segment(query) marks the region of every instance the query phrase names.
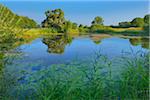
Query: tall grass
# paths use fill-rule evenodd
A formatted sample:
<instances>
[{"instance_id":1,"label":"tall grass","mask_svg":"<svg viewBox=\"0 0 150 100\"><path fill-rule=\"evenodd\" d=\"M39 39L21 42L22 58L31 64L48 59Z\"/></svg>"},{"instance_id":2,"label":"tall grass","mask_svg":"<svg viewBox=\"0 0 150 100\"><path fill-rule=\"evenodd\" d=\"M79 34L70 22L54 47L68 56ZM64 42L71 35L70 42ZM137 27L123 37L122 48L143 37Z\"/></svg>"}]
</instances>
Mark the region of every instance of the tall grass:
<instances>
[{"instance_id":1,"label":"tall grass","mask_svg":"<svg viewBox=\"0 0 150 100\"><path fill-rule=\"evenodd\" d=\"M67 64L55 65L51 66L46 69L38 71L29 75L26 75L29 77L24 78L24 81L26 81L19 90L19 92L15 95L20 99L24 99L49 100L106 100L122 99L129 100L133 99L136 100L138 99L143 100L148 100L149 93L148 88L149 90L149 54L147 53L140 52L140 53L133 54L135 53L129 53L128 52L129 56L124 56L120 58L118 58L119 60L115 62L109 59L105 56L104 56L99 53L95 53L95 56L91 59L93 60L82 62L74 62ZM115 73L118 73L113 70L113 68L118 64L122 64L117 66L122 66L122 70L120 70L119 75L120 76L116 76Z\"/></svg>"},{"instance_id":2,"label":"tall grass","mask_svg":"<svg viewBox=\"0 0 150 100\"><path fill-rule=\"evenodd\" d=\"M14 91L12 90L18 86L18 82L16 81L18 81L18 77L16 77L15 73L10 72L10 68L8 72L7 66L12 64L14 60L15 59L19 56L17 55L10 55L0 52L0 99L3 100L13 100L16 98L13 96L11 96L11 92Z\"/></svg>"},{"instance_id":3,"label":"tall grass","mask_svg":"<svg viewBox=\"0 0 150 100\"><path fill-rule=\"evenodd\" d=\"M123 61L125 61L124 64L126 66L123 70L120 82L120 90L118 91L121 91L120 94L123 98L131 98L137 100L135 99L147 100L149 97L149 54L141 53L142 52L138 52L136 53L128 53L128 55L132 55L132 59L130 59L127 57L123 57ZM139 56L136 56L137 55Z\"/></svg>"}]
</instances>

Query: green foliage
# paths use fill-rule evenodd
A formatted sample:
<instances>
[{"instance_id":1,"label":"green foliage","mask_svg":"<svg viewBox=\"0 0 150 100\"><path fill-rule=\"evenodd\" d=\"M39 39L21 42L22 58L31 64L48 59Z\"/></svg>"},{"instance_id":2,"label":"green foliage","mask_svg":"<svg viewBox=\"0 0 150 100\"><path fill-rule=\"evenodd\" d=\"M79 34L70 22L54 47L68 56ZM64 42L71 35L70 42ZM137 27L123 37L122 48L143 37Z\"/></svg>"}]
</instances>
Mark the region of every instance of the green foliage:
<instances>
[{"instance_id":1,"label":"green foliage","mask_svg":"<svg viewBox=\"0 0 150 100\"><path fill-rule=\"evenodd\" d=\"M85 26L81 24L79 26L79 32L82 34L89 33L90 32L90 28L87 26Z\"/></svg>"},{"instance_id":2,"label":"green foliage","mask_svg":"<svg viewBox=\"0 0 150 100\"><path fill-rule=\"evenodd\" d=\"M78 28L78 24L76 23L72 23L72 27L73 29L77 29Z\"/></svg>"},{"instance_id":3,"label":"green foliage","mask_svg":"<svg viewBox=\"0 0 150 100\"><path fill-rule=\"evenodd\" d=\"M148 35L147 36L149 35L150 25L150 15L146 15L145 14L144 19L145 24L143 28L144 28L144 35Z\"/></svg>"},{"instance_id":4,"label":"green foliage","mask_svg":"<svg viewBox=\"0 0 150 100\"><path fill-rule=\"evenodd\" d=\"M0 31L0 52L5 52L12 49L13 47L14 49L14 42L16 42L18 40L15 36L15 34L8 30L9 31L5 31L5 32Z\"/></svg>"},{"instance_id":5,"label":"green foliage","mask_svg":"<svg viewBox=\"0 0 150 100\"><path fill-rule=\"evenodd\" d=\"M43 40L42 40L44 44L46 44L48 46L48 50L46 50L50 53L60 54L64 53L64 52L66 45L71 43L72 42L72 38L66 35L53 35L43 38Z\"/></svg>"},{"instance_id":6,"label":"green foliage","mask_svg":"<svg viewBox=\"0 0 150 100\"><path fill-rule=\"evenodd\" d=\"M21 96L21 99L30 98L38 100L42 100L44 99L49 100L53 99L54 100L75 100L79 99L84 100L111 99L133 99L138 100L136 99L144 100L148 99L149 93L148 88L149 90L149 54L141 52L133 53L134 52L129 53L125 53L122 57L118 59L119 61L115 63L111 62L113 61L107 58L107 57L102 55L98 52L96 52L92 59L89 60L91 61L79 62L80 61L69 63L70 64L53 65L48 68L45 70L41 70L29 76L29 74L26 80L29 84L23 84L23 91L21 88L20 91L21 94L18 94L18 96ZM120 64L118 65L124 69L119 71L117 70L113 70L112 68L117 66L117 64ZM114 75L114 73L117 73L118 71L120 75ZM33 91L31 92L26 94L25 95L26 91Z\"/></svg>"},{"instance_id":7,"label":"green foliage","mask_svg":"<svg viewBox=\"0 0 150 100\"><path fill-rule=\"evenodd\" d=\"M56 9L54 10L49 10L45 12L46 18L42 23L42 27L47 28L53 28L57 30L58 30L58 32L62 31L65 24L64 12L60 9Z\"/></svg>"},{"instance_id":8,"label":"green foliage","mask_svg":"<svg viewBox=\"0 0 150 100\"><path fill-rule=\"evenodd\" d=\"M76 23L72 23L71 21L66 21L64 17L64 12L60 9L54 9L56 10L48 11L45 13L47 18L42 22L42 27L49 28L57 30L57 32L68 33L78 33L78 27Z\"/></svg>"},{"instance_id":9,"label":"green foliage","mask_svg":"<svg viewBox=\"0 0 150 100\"><path fill-rule=\"evenodd\" d=\"M98 25L92 25L90 28L90 32L95 33L110 33L113 32L111 33L115 32L112 28L108 26Z\"/></svg>"},{"instance_id":10,"label":"green foliage","mask_svg":"<svg viewBox=\"0 0 150 100\"><path fill-rule=\"evenodd\" d=\"M127 52L129 53L125 53L126 55L125 54L122 60L125 61L124 64L125 65L126 65L122 73L120 84L120 91L121 91L120 93L121 97L127 99L131 98L134 99L147 100L149 97L149 86L148 88L149 80L149 54L147 54L139 52L135 53L131 52L132 53ZM132 55L132 58L127 57L127 55ZM138 56L133 56L135 55L140 55Z\"/></svg>"},{"instance_id":11,"label":"green foliage","mask_svg":"<svg viewBox=\"0 0 150 100\"><path fill-rule=\"evenodd\" d=\"M120 21L119 26L112 26L110 27L119 28L124 28L137 27L143 27L144 30L142 32L138 31L140 32L136 31L138 32L134 31L133 32L131 31L127 31L123 32L124 35L124 32L127 36L129 32L130 33L132 34L130 35L135 35L131 33L139 33L139 35L149 35L149 25L150 21L149 23L150 19L150 15L148 14L149 15L145 15L144 18L138 18L140 17L135 18L130 22L121 22Z\"/></svg>"},{"instance_id":12,"label":"green foliage","mask_svg":"<svg viewBox=\"0 0 150 100\"><path fill-rule=\"evenodd\" d=\"M13 99L13 100L17 97L13 96L11 96L11 93L16 86L18 85L17 81L19 80L16 78L19 78L15 76L15 73L11 73L10 71L7 71L9 70L5 67L11 65L13 63L14 59L17 59L18 55L13 55L7 54L7 55L4 53L0 51L0 99L4 100L8 100Z\"/></svg>"},{"instance_id":13,"label":"green foliage","mask_svg":"<svg viewBox=\"0 0 150 100\"><path fill-rule=\"evenodd\" d=\"M120 22L119 25L120 27L125 28L131 27L131 23L129 22Z\"/></svg>"},{"instance_id":14,"label":"green foliage","mask_svg":"<svg viewBox=\"0 0 150 100\"><path fill-rule=\"evenodd\" d=\"M74 34L72 33L78 34L79 32L78 27L76 23L72 23L71 21L66 21L64 27L63 28L63 32L65 33Z\"/></svg>"},{"instance_id":15,"label":"green foliage","mask_svg":"<svg viewBox=\"0 0 150 100\"><path fill-rule=\"evenodd\" d=\"M142 18L136 17L138 18L133 19L131 22L132 26L137 27L143 27L144 25L144 19Z\"/></svg>"},{"instance_id":16,"label":"green foliage","mask_svg":"<svg viewBox=\"0 0 150 100\"><path fill-rule=\"evenodd\" d=\"M27 17L19 16L10 11L8 8L2 5L0 5L0 52L7 52L16 47L14 46L15 42L23 40L19 37L17 37L17 34L22 34L22 32L26 29L33 28L37 26L36 22L34 20L30 19Z\"/></svg>"},{"instance_id":17,"label":"green foliage","mask_svg":"<svg viewBox=\"0 0 150 100\"><path fill-rule=\"evenodd\" d=\"M102 29L103 29L104 26L100 25L92 25L90 29L91 32L97 32Z\"/></svg>"},{"instance_id":18,"label":"green foliage","mask_svg":"<svg viewBox=\"0 0 150 100\"><path fill-rule=\"evenodd\" d=\"M149 25L145 25L144 28L144 33L143 31L144 35L150 36L149 35L150 26Z\"/></svg>"},{"instance_id":19,"label":"green foliage","mask_svg":"<svg viewBox=\"0 0 150 100\"><path fill-rule=\"evenodd\" d=\"M150 15L145 15L144 17L144 21L146 25L149 25L150 23Z\"/></svg>"},{"instance_id":20,"label":"green foliage","mask_svg":"<svg viewBox=\"0 0 150 100\"><path fill-rule=\"evenodd\" d=\"M103 25L103 21L104 22L102 18L103 17L98 16L96 17L95 17L91 24L94 25Z\"/></svg>"},{"instance_id":21,"label":"green foliage","mask_svg":"<svg viewBox=\"0 0 150 100\"><path fill-rule=\"evenodd\" d=\"M32 28L37 27L37 25L35 21L31 19L30 19L27 17L19 16L15 14L6 7L2 5L0 5L0 13L1 11L0 16L0 26L3 27L14 27L15 24L15 27L22 28Z\"/></svg>"}]
</instances>

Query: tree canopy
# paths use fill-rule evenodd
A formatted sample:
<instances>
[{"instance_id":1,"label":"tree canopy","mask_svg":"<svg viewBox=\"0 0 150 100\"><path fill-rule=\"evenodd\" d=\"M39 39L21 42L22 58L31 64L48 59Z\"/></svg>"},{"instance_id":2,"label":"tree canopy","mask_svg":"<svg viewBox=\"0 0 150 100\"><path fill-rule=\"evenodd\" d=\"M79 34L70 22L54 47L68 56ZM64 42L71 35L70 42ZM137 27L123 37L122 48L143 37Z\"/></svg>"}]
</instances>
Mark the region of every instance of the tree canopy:
<instances>
[{"instance_id":1,"label":"tree canopy","mask_svg":"<svg viewBox=\"0 0 150 100\"><path fill-rule=\"evenodd\" d=\"M95 17L91 24L94 25L103 25L104 20L103 19L102 17L98 16L96 17Z\"/></svg>"},{"instance_id":2,"label":"tree canopy","mask_svg":"<svg viewBox=\"0 0 150 100\"><path fill-rule=\"evenodd\" d=\"M131 26L131 23L126 21L127 22L121 22L120 21L119 26L123 28L127 28Z\"/></svg>"},{"instance_id":3,"label":"tree canopy","mask_svg":"<svg viewBox=\"0 0 150 100\"><path fill-rule=\"evenodd\" d=\"M149 14L144 16L144 20L145 24L149 25L150 21L150 15Z\"/></svg>"},{"instance_id":4,"label":"tree canopy","mask_svg":"<svg viewBox=\"0 0 150 100\"><path fill-rule=\"evenodd\" d=\"M65 24L64 12L60 9L57 9L53 10L49 10L45 12L46 18L42 23L42 27L51 28L58 29L56 30L62 31L63 28Z\"/></svg>"},{"instance_id":5,"label":"tree canopy","mask_svg":"<svg viewBox=\"0 0 150 100\"><path fill-rule=\"evenodd\" d=\"M143 27L144 25L144 19L139 17L135 18L131 21L132 26L137 27Z\"/></svg>"}]
</instances>

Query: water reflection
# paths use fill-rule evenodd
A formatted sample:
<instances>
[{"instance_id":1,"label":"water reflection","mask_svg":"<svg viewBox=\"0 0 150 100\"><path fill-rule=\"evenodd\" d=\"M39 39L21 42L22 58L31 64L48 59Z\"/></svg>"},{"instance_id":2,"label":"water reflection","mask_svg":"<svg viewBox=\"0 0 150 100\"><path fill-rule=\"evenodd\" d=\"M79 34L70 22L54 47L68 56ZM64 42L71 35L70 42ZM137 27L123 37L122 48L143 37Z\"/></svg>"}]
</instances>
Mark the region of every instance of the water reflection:
<instances>
[{"instance_id":1,"label":"water reflection","mask_svg":"<svg viewBox=\"0 0 150 100\"><path fill-rule=\"evenodd\" d=\"M128 41L132 44L130 45L136 46L140 45L143 47L141 48L149 49L149 37L137 37L133 38L129 37L123 37L121 38L128 39L130 40ZM104 35L94 35L90 36L91 40L96 44L98 45L103 42L102 41L102 40L108 38L112 38L110 36Z\"/></svg>"},{"instance_id":2,"label":"water reflection","mask_svg":"<svg viewBox=\"0 0 150 100\"><path fill-rule=\"evenodd\" d=\"M106 38L110 38L110 35L106 35L102 34L103 35L95 35L97 34L93 35L90 36L91 40L93 40L94 43L98 45L99 44L100 44L102 40Z\"/></svg>"},{"instance_id":3,"label":"water reflection","mask_svg":"<svg viewBox=\"0 0 150 100\"><path fill-rule=\"evenodd\" d=\"M60 54L64 53L65 47L66 45L71 43L72 41L72 37L67 35L53 35L51 36L50 36L43 38L42 42L48 46L48 50L46 50L50 53L53 53Z\"/></svg>"},{"instance_id":4,"label":"water reflection","mask_svg":"<svg viewBox=\"0 0 150 100\"><path fill-rule=\"evenodd\" d=\"M67 35L51 35L53 36L48 36L43 38L42 42L48 46L48 50L46 50L50 53L60 54L64 53L64 52L66 45L71 43L72 41L72 37ZM129 39L129 43L130 41L131 45L136 46L140 45L144 48L148 49L149 47L149 38L145 38L139 37L141 38L137 37L139 38L126 38L124 39ZM93 35L95 36L90 36L90 38L95 44L99 45L101 44L103 39L110 38L112 37L105 35L95 35L97 36Z\"/></svg>"},{"instance_id":5,"label":"water reflection","mask_svg":"<svg viewBox=\"0 0 150 100\"><path fill-rule=\"evenodd\" d=\"M143 48L149 49L149 38L130 38L129 40L132 45L135 46L141 45Z\"/></svg>"}]
</instances>

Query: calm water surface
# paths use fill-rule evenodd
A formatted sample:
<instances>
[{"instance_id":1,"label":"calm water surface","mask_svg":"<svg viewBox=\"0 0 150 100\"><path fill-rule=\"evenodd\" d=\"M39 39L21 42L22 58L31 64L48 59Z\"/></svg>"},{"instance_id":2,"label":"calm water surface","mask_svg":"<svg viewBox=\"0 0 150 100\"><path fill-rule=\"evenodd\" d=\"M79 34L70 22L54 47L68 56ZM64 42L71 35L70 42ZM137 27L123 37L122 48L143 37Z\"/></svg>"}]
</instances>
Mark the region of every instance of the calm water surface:
<instances>
[{"instance_id":1,"label":"calm water surface","mask_svg":"<svg viewBox=\"0 0 150 100\"><path fill-rule=\"evenodd\" d=\"M45 66L49 66L53 64L61 64L70 62L74 60L85 60L91 58L95 51L100 51L103 55L107 55L107 57L112 58L120 57L121 56L123 51L125 52L129 52L133 51L136 52L140 50L145 52L149 50L147 49L148 45L148 40L144 39L142 41L138 39L126 39L115 37L107 38L100 40L93 40L92 38L88 37L78 37L67 41L68 38L60 37L58 38L55 37L51 38L46 38L45 40L40 38L33 41L32 43L23 45L17 48L21 49L21 51L23 54L22 59L17 60L14 62L18 64L17 65L19 68L20 66L29 67L35 66L38 68L37 69L42 67Z\"/></svg>"}]
</instances>

